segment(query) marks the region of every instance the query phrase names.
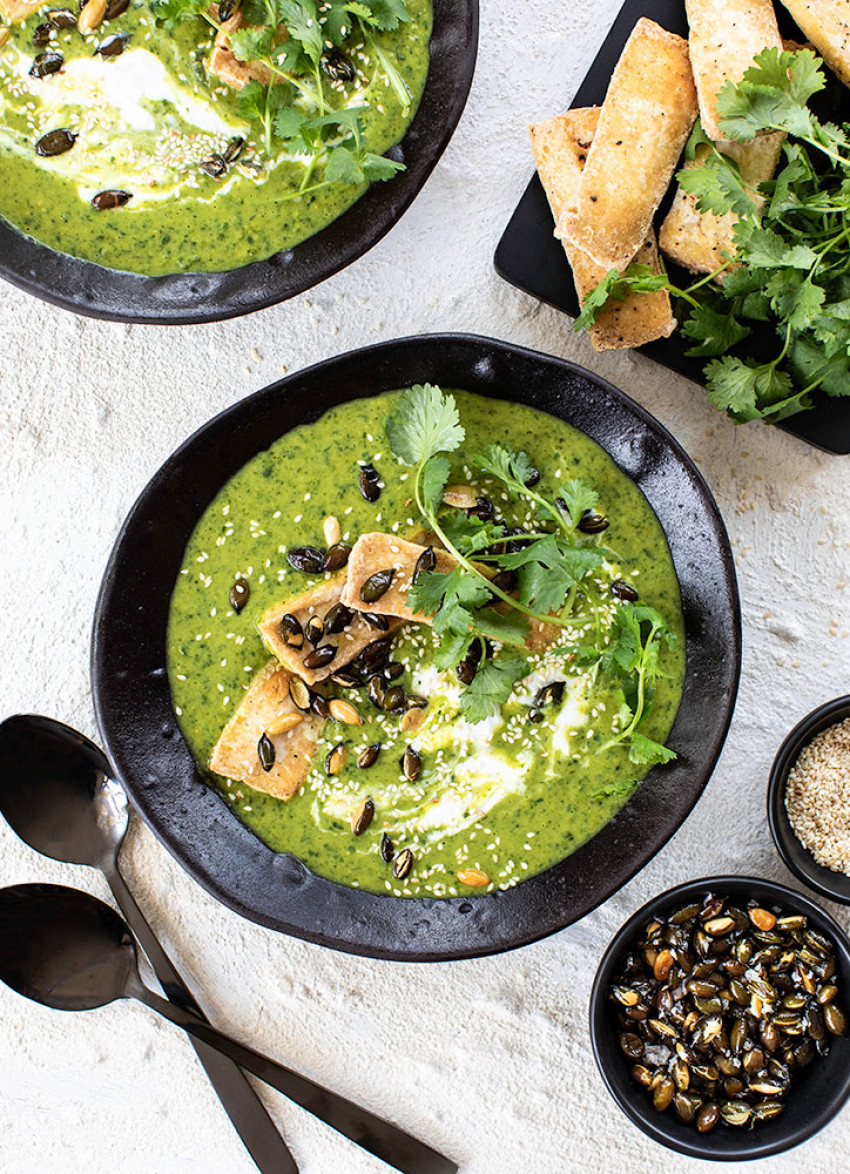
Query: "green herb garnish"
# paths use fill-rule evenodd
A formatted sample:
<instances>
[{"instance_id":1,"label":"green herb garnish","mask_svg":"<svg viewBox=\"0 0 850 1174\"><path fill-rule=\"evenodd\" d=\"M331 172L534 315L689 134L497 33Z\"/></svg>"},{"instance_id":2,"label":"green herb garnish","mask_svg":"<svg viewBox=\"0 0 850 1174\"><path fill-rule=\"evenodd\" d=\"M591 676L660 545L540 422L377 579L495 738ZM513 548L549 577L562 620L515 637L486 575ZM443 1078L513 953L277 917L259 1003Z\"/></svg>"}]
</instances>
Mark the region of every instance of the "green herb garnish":
<instances>
[{"instance_id":1,"label":"green herb garnish","mask_svg":"<svg viewBox=\"0 0 850 1174\"><path fill-rule=\"evenodd\" d=\"M449 573L431 571L421 574L407 596L411 607L433 617L433 628L440 639L434 662L442 671L457 667L478 642L482 660L472 680L461 693L460 710L469 721L480 721L498 711L511 695L515 684L531 671L526 643L531 622L584 630L589 624L599 630L600 595L594 577L607 557L597 538L581 533L580 520L599 505L597 492L581 480L567 481L554 501L536 484L535 471L527 454L492 444L472 460L480 471L496 479L515 500L523 501L534 519L530 528L508 530L495 518L484 520L473 513L444 509L442 498L452 469L447 454L458 450L466 439L454 397L429 384L405 390L385 428L393 452L404 464L414 467L413 497L425 523L459 564ZM652 708L661 640L673 641L660 613L642 605L622 604L616 611L609 646L576 645L571 651L580 664L595 665L616 680L624 695L621 732L601 749L624 743L634 763L664 762L676 755L636 732ZM516 593L507 592L490 580L501 571L516 574ZM487 657L488 640L502 646L495 656Z\"/></svg>"},{"instance_id":2,"label":"green herb garnish","mask_svg":"<svg viewBox=\"0 0 850 1174\"><path fill-rule=\"evenodd\" d=\"M808 107L810 99L827 85L820 60L810 49L791 52L771 48L759 54L739 84L726 83L717 99L721 125L727 139L748 142L760 133L781 131L790 136L784 147L784 165L773 180L754 190L745 185L736 163L716 149L697 123L686 152L692 161L701 147L701 164L678 172L679 183L696 197L699 210L720 215L733 211L739 219L734 229L736 255L713 273L683 290L645 266L632 264L622 273L612 270L587 298L576 329L592 324L610 298L622 300L626 293L667 289L689 307L681 332L694 343L686 354L710 359L704 372L710 401L739 424L756 418L775 423L813 405L811 395L817 388L833 398L850 394L850 128L820 121ZM780 340L774 357L762 362L727 353L750 335L755 323L771 322Z\"/></svg>"},{"instance_id":3,"label":"green herb garnish","mask_svg":"<svg viewBox=\"0 0 850 1174\"><path fill-rule=\"evenodd\" d=\"M404 169L404 164L369 150L363 116L368 105L334 107L340 96L327 82L324 68L328 53L362 42L376 63L374 73L360 89L364 99L382 77L387 81L406 113L412 101L407 85L380 43L380 33L393 31L410 19L405 0L243 0L241 7L248 26L228 33L231 50L239 61L261 63L273 79L269 86L252 79L237 95L241 115L259 125L267 155L285 153L304 165L304 175L298 197L334 184L361 185L368 182L388 180ZM184 20L201 18L220 31L222 27L203 0L156 0L156 16L171 29ZM355 66L347 59L353 80Z\"/></svg>"}]
</instances>

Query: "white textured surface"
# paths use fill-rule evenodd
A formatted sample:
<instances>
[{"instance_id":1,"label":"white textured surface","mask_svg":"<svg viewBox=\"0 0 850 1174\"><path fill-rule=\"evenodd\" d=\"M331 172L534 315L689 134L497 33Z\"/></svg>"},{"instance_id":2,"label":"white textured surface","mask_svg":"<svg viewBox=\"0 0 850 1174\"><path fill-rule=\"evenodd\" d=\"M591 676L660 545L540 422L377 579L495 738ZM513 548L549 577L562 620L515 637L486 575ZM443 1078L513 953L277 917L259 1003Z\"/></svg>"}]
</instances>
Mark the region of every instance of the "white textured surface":
<instances>
[{"instance_id":1,"label":"white textured surface","mask_svg":"<svg viewBox=\"0 0 850 1174\"><path fill-rule=\"evenodd\" d=\"M586 1001L593 973L610 934L637 905L661 888L706 872L731 870L789 879L773 851L764 817L765 778L775 749L789 727L816 703L850 690L850 484L847 463L759 425L739 430L717 415L697 389L634 355L597 357L562 317L502 284L492 271L492 251L531 170L525 124L558 111L586 70L615 13L618 0L483 0L482 45L475 85L463 122L436 173L402 223L361 263L291 303L234 323L176 331L96 323L53 310L4 285L0 290L0 393L2 397L2 625L5 669L0 680L0 712L43 711L94 734L87 665L89 628L99 580L118 527L141 487L176 445L211 415L282 374L357 345L422 330L461 329L491 334L585 362L625 389L665 423L693 455L717 495L735 546L745 618L744 676L733 731L707 793L678 835L629 886L583 922L536 946L499 958L419 968L353 958L274 935L225 911L185 876L148 831L135 822L123 855L125 871L150 919L219 1025L428 1138L462 1161L464 1174L552 1174L571 1169L637 1174L710 1168L662 1151L633 1128L608 1098L587 1049ZM13 1174L250 1174L253 1169L185 1040L144 1009L127 1003L77 1017L41 1009L0 987L0 1168ZM305 1174L366 1174L383 1168L271 1093L267 1096ZM51 879L107 893L99 875L42 860L1 826L0 884ZM786 1174L803 1169L835 1174L848 1168L850 1111L802 1150L748 1168Z\"/></svg>"}]
</instances>

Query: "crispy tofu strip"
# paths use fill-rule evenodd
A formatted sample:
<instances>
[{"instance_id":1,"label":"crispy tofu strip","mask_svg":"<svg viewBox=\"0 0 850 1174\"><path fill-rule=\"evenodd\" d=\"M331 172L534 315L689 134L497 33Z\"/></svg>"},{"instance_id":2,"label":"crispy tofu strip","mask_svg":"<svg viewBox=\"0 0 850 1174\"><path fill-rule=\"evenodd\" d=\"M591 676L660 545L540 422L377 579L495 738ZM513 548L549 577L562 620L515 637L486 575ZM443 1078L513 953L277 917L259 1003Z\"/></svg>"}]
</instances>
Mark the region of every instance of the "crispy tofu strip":
<instances>
[{"instance_id":1,"label":"crispy tofu strip","mask_svg":"<svg viewBox=\"0 0 850 1174\"><path fill-rule=\"evenodd\" d=\"M0 0L0 12L5 16L9 23L21 23L44 6L44 0Z\"/></svg>"},{"instance_id":2,"label":"crispy tofu strip","mask_svg":"<svg viewBox=\"0 0 850 1174\"><path fill-rule=\"evenodd\" d=\"M360 599L360 590L367 579L378 571L392 567L396 570L390 589L370 608L378 614L390 615L403 620L432 624L432 617L413 611L406 603L405 597L410 587L417 560L426 547L402 540L393 534L372 533L361 536L354 545L349 561L347 575L342 601L348 606L365 606ZM525 645L534 651L539 651L562 637L563 630L560 626L534 621ZM441 573L449 573L457 566L456 560L447 552L435 548L436 570ZM487 576L493 575L491 569L482 565L477 568Z\"/></svg>"},{"instance_id":3,"label":"crispy tofu strip","mask_svg":"<svg viewBox=\"0 0 850 1174\"><path fill-rule=\"evenodd\" d=\"M575 198L560 216L556 235L591 257L604 270L625 268L647 238L654 213L665 193L697 113L697 98L690 67L687 42L646 18L639 19L615 69Z\"/></svg>"},{"instance_id":4,"label":"crispy tofu strip","mask_svg":"<svg viewBox=\"0 0 850 1174\"><path fill-rule=\"evenodd\" d=\"M259 61L247 62L240 61L231 50L229 34L249 25L241 10L237 10L221 27L221 31L217 34L208 64L209 71L231 88L241 90L254 79L264 86L270 85L273 79L272 73L264 63ZM217 15L217 6L213 6L213 11Z\"/></svg>"},{"instance_id":5,"label":"crispy tofu strip","mask_svg":"<svg viewBox=\"0 0 850 1174\"><path fill-rule=\"evenodd\" d=\"M689 42L691 63L698 96L701 121L707 135L714 140L721 140L723 136L719 123L716 104L717 95L726 81L738 82L753 62L754 57L764 49L774 47L781 50L783 46L775 16L772 0L685 0L690 30Z\"/></svg>"},{"instance_id":6,"label":"crispy tofu strip","mask_svg":"<svg viewBox=\"0 0 850 1174\"><path fill-rule=\"evenodd\" d=\"M358 612L343 632L328 635L322 642L335 645L338 651L334 660L326 667L315 670L305 669L303 662L304 656L313 649L306 641L301 649L294 648L283 639L280 623L285 613L294 615L303 629L314 614L324 618L333 606L341 601L346 575L341 574L311 588L299 595L275 604L264 613L258 624L258 630L269 651L293 674L299 676L310 686L326 679L335 671L356 658L365 647L386 634L372 626L360 616L358 609L373 611L361 602L353 609ZM401 623L390 623L389 631L395 630Z\"/></svg>"},{"instance_id":7,"label":"crispy tofu strip","mask_svg":"<svg viewBox=\"0 0 850 1174\"><path fill-rule=\"evenodd\" d=\"M376 614L395 617L405 621L411 620L431 624L433 619L420 612L414 613L407 603L405 597L410 588L417 561L426 547L399 538L393 534L375 532L361 535L355 543L348 561L346 578L341 597L343 604L352 608L367 609ZM375 602L367 605L362 599L361 591L368 578L379 571L392 568L395 572L390 588ZM445 551L435 549L436 571L449 574L457 565L456 560Z\"/></svg>"},{"instance_id":8,"label":"crispy tofu strip","mask_svg":"<svg viewBox=\"0 0 850 1174\"><path fill-rule=\"evenodd\" d=\"M732 211L722 216L699 212L695 195L679 188L659 234L661 250L674 262L696 273L710 273L720 268L735 251L733 229L738 217ZM754 187L772 178L780 158L785 135L779 132L756 139L752 143L718 142L718 149L737 163L746 182ZM702 146L697 149L695 161L686 163L686 168L699 167L708 153L709 148Z\"/></svg>"},{"instance_id":9,"label":"crispy tofu strip","mask_svg":"<svg viewBox=\"0 0 850 1174\"><path fill-rule=\"evenodd\" d=\"M290 799L299 789L309 772L325 720L313 714L301 714L289 696L290 674L275 661L270 661L256 674L237 709L228 722L212 752L209 764L212 771L229 779L243 782L255 789L284 800ZM264 733L268 734L275 748L275 762L269 771L263 770L258 757L258 744ZM277 734L268 732L279 719L288 716L301 718L290 731Z\"/></svg>"},{"instance_id":10,"label":"crispy tofu strip","mask_svg":"<svg viewBox=\"0 0 850 1174\"><path fill-rule=\"evenodd\" d=\"M850 86L850 0L781 0L797 24L842 82Z\"/></svg>"},{"instance_id":11,"label":"crispy tofu strip","mask_svg":"<svg viewBox=\"0 0 850 1174\"><path fill-rule=\"evenodd\" d=\"M598 124L599 107L577 109L530 127L531 142L537 168L556 223L565 208L575 198L584 164ZM588 331L596 351L636 347L655 339L669 336L676 327L668 292L664 290L645 294L629 294L620 302L612 301ZM580 305L607 273L588 256L565 240L563 244L572 269ZM654 230L651 230L635 256L635 261L648 265L656 272L661 272Z\"/></svg>"}]
</instances>

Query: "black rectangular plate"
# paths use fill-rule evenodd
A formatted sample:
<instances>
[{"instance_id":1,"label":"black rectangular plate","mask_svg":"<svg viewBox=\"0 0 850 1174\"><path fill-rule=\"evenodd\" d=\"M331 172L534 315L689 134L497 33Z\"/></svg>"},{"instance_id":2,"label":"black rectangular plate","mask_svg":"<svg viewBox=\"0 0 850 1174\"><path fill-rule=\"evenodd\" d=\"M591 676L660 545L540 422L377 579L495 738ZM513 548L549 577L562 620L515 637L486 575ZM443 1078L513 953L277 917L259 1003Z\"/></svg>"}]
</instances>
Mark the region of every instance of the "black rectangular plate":
<instances>
[{"instance_id":1,"label":"black rectangular plate","mask_svg":"<svg viewBox=\"0 0 850 1174\"><path fill-rule=\"evenodd\" d=\"M574 317L580 312L571 271L561 243L553 236L553 218L539 178L535 172L497 247L494 264L499 275L514 286ZM602 104L615 66L637 20L645 15L671 31L688 36L687 20L683 0L626 0L616 20L575 97L563 109ZM816 394L814 407L783 422L779 427L817 447L835 454L850 454L850 399L836 399ZM677 332L669 338L657 340L639 349L651 359L701 385L704 359L686 357L687 341ZM766 339L755 334L745 344L751 354L773 353L776 337L768 326ZM806 39L782 11L778 12L783 35L799 40ZM842 87L842 109L832 112L830 117L850 120L850 94ZM689 284L693 276L673 265L668 266L671 277L676 284ZM658 212L661 219L669 206L669 197Z\"/></svg>"}]
</instances>

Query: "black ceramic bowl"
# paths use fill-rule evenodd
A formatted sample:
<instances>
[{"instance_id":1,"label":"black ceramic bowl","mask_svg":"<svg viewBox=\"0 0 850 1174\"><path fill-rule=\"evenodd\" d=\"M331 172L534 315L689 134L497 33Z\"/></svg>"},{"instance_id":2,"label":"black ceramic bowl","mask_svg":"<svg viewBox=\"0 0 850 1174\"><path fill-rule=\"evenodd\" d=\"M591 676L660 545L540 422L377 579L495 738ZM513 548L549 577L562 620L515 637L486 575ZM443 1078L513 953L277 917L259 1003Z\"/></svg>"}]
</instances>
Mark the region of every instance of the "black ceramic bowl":
<instances>
[{"instance_id":1,"label":"black ceramic bowl","mask_svg":"<svg viewBox=\"0 0 850 1174\"><path fill-rule=\"evenodd\" d=\"M850 906L850 877L820 865L798 839L790 823L785 804L785 790L787 777L803 748L818 734L829 727L850 717L850 694L828 702L817 708L796 725L782 744L773 763L768 785L767 800L768 820L775 845L786 866L804 883L824 897Z\"/></svg>"},{"instance_id":2,"label":"black ceramic bowl","mask_svg":"<svg viewBox=\"0 0 850 1174\"><path fill-rule=\"evenodd\" d=\"M630 1064L619 1047L617 1022L609 997L610 986L628 948L646 922L654 916L712 892L737 898L743 902L754 897L762 906L779 906L786 912L806 915L811 925L829 937L835 945L841 1002L846 1007L850 990L850 940L838 924L817 904L788 887L765 880L738 876L719 876L700 879L672 888L648 902L622 926L607 949L598 969L590 997L590 1031L593 1050L602 1078L616 1102L639 1129L658 1143L692 1157L731 1162L766 1157L792 1148L819 1132L839 1111L850 1095L850 1037L832 1037L829 1054L796 1073L781 1116L750 1129L736 1129L719 1124L708 1134L699 1134L693 1125L684 1124L670 1111L657 1113L646 1090L635 1084L630 1077Z\"/></svg>"},{"instance_id":3,"label":"black ceramic bowl","mask_svg":"<svg viewBox=\"0 0 850 1174\"><path fill-rule=\"evenodd\" d=\"M734 705L740 666L740 607L726 532L706 484L679 444L645 410L596 375L561 360L476 336L436 335L399 340L343 355L284 379L236 405L206 425L167 461L139 498L121 532L106 571L95 619L92 660L94 698L101 733L115 768L145 820L194 877L229 907L263 924L315 942L358 953L402 960L437 960L490 954L528 943L564 927L608 897L651 858L682 823L702 793L722 747ZM407 899L375 895L317 878L292 856L277 855L253 836L200 773L174 719L166 670L166 630L169 601L187 542L204 510L226 481L273 440L297 425L312 422L337 403L427 381L528 405L570 422L599 443L644 493L666 531L682 593L687 646L687 669L683 699L670 736L678 760L651 772L626 805L600 833L561 863L509 890L466 899Z\"/></svg>"},{"instance_id":4,"label":"black ceramic bowl","mask_svg":"<svg viewBox=\"0 0 850 1174\"><path fill-rule=\"evenodd\" d=\"M290 250L281 251L269 259L226 272L180 274L152 277L105 268L55 251L25 236L0 219L0 277L44 300L78 313L107 320L155 324L190 324L215 321L242 315L285 301L339 272L373 247L403 215L425 183L450 140L464 108L473 79L478 43L478 0L433 0L434 23L429 74L420 106L402 142L388 153L406 165L406 170L387 182L375 183L354 206L320 232Z\"/></svg>"}]
</instances>

